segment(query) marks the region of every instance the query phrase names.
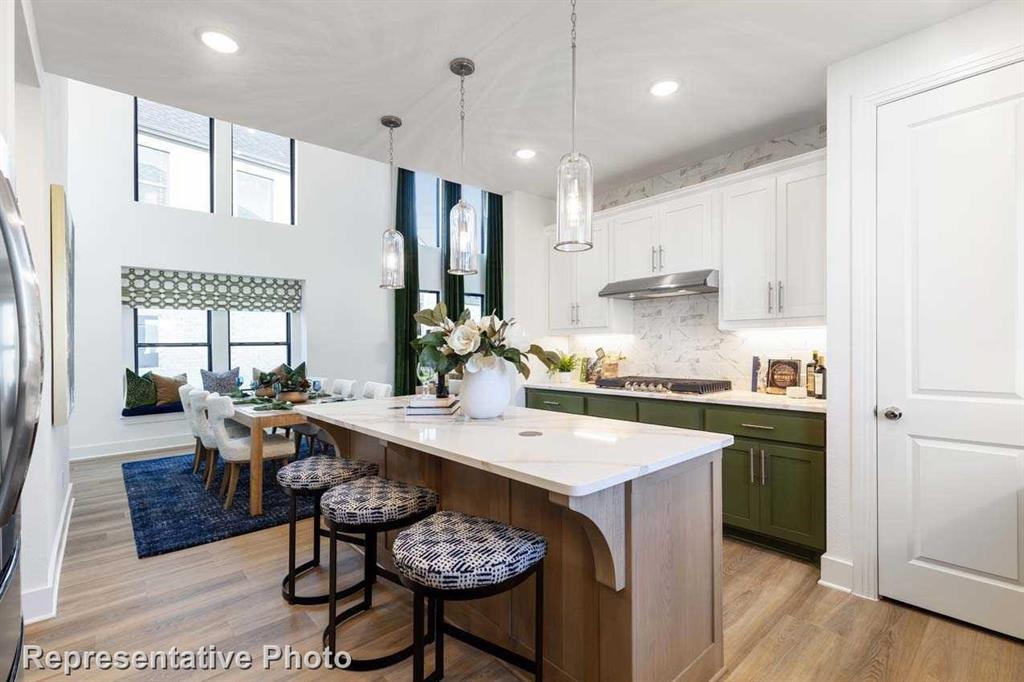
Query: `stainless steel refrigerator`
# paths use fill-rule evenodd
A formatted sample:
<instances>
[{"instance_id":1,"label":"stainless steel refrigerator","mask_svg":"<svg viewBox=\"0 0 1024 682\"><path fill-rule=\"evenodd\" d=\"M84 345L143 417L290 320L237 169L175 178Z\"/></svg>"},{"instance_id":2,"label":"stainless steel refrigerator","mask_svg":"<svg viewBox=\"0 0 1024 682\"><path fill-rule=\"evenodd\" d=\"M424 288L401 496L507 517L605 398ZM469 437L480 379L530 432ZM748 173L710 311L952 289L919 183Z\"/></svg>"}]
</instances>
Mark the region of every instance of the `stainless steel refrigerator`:
<instances>
[{"instance_id":1,"label":"stainless steel refrigerator","mask_svg":"<svg viewBox=\"0 0 1024 682\"><path fill-rule=\"evenodd\" d=\"M4 171L10 169L4 158L0 162L0 208L0 230L2 237L0 248L0 568L0 675L12 680L19 676L23 628L20 581L20 522L18 506L34 444L40 409L43 360L41 309L38 279L30 254L27 235L20 214L12 185ZM0 137L0 153L6 147Z\"/></svg>"}]
</instances>

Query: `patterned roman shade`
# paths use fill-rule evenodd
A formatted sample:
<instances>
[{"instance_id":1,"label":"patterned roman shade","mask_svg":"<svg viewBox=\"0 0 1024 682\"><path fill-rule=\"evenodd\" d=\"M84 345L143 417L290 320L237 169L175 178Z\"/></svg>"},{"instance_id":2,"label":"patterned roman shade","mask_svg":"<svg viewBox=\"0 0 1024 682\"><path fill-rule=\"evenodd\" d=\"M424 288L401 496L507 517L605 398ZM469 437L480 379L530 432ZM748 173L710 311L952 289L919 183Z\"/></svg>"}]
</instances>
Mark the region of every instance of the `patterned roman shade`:
<instances>
[{"instance_id":1,"label":"patterned roman shade","mask_svg":"<svg viewBox=\"0 0 1024 682\"><path fill-rule=\"evenodd\" d=\"M122 304L132 307L175 309L296 312L301 310L303 281L294 279L156 269L137 267L121 267Z\"/></svg>"}]
</instances>

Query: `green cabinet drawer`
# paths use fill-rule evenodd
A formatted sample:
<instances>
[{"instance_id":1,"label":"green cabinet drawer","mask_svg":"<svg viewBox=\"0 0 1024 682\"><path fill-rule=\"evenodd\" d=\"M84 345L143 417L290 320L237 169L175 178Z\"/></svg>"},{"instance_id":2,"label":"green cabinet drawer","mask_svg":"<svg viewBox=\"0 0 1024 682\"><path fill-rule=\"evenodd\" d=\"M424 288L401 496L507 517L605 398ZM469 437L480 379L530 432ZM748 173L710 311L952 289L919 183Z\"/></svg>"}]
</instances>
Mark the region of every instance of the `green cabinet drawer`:
<instances>
[{"instance_id":1,"label":"green cabinet drawer","mask_svg":"<svg viewBox=\"0 0 1024 682\"><path fill-rule=\"evenodd\" d=\"M703 407L695 404L663 399L638 400L638 418L640 422L659 425L699 430L703 428Z\"/></svg>"},{"instance_id":2,"label":"green cabinet drawer","mask_svg":"<svg viewBox=\"0 0 1024 682\"><path fill-rule=\"evenodd\" d=\"M825 467L823 451L785 446L762 442L759 444L758 457L763 463L764 470L762 476L764 483L760 488L760 532L777 538L822 550L825 550Z\"/></svg>"},{"instance_id":3,"label":"green cabinet drawer","mask_svg":"<svg viewBox=\"0 0 1024 682\"><path fill-rule=\"evenodd\" d=\"M584 395L565 392L534 390L528 390L526 403L528 408L540 409L581 415L585 414L585 402Z\"/></svg>"},{"instance_id":4,"label":"green cabinet drawer","mask_svg":"<svg viewBox=\"0 0 1024 682\"><path fill-rule=\"evenodd\" d=\"M591 416L628 421L637 421L638 408L636 399L621 397L595 396L588 396L586 400L586 414Z\"/></svg>"},{"instance_id":5,"label":"green cabinet drawer","mask_svg":"<svg viewBox=\"0 0 1024 682\"><path fill-rule=\"evenodd\" d=\"M709 406L705 412L704 431L730 434L736 436L817 446L825 446L825 423L824 416L754 408L724 408Z\"/></svg>"},{"instance_id":6,"label":"green cabinet drawer","mask_svg":"<svg viewBox=\"0 0 1024 682\"><path fill-rule=\"evenodd\" d=\"M722 503L724 523L753 531L759 531L760 501L759 476L759 454L757 442L737 439L734 445L723 450L722 463Z\"/></svg>"}]
</instances>

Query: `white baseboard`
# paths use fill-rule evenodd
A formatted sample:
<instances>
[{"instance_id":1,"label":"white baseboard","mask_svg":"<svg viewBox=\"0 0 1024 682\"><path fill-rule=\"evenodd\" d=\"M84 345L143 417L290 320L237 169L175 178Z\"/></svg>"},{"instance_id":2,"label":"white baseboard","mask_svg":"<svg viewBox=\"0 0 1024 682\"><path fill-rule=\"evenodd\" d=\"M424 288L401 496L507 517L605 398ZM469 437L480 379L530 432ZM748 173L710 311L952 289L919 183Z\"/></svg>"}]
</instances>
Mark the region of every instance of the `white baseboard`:
<instances>
[{"instance_id":1,"label":"white baseboard","mask_svg":"<svg viewBox=\"0 0 1024 682\"><path fill-rule=\"evenodd\" d=\"M48 569L47 584L39 588L23 591L22 596L22 607L25 625L56 617L57 604L61 573L70 522L74 506L73 483L69 483L61 514L61 520L55 536Z\"/></svg>"},{"instance_id":2,"label":"white baseboard","mask_svg":"<svg viewBox=\"0 0 1024 682\"><path fill-rule=\"evenodd\" d=\"M821 568L821 577L817 584L849 593L852 591L853 577L853 565L851 561L834 557L826 554L821 556L820 562Z\"/></svg>"},{"instance_id":3,"label":"white baseboard","mask_svg":"<svg viewBox=\"0 0 1024 682\"><path fill-rule=\"evenodd\" d=\"M117 455L140 453L155 453L167 450L177 449L184 453L191 451L195 441L191 434L185 433L177 435L163 436L70 447L70 461L86 460Z\"/></svg>"}]
</instances>

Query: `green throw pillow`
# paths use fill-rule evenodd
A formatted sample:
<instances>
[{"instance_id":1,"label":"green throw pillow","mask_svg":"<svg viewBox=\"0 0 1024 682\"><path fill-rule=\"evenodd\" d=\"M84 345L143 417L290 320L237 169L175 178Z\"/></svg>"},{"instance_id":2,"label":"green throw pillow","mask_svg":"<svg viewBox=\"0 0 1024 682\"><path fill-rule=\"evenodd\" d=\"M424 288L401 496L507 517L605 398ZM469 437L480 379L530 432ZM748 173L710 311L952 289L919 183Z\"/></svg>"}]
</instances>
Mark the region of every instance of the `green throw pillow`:
<instances>
[{"instance_id":1,"label":"green throw pillow","mask_svg":"<svg viewBox=\"0 0 1024 682\"><path fill-rule=\"evenodd\" d=\"M140 376L130 369L126 369L126 377L125 408L130 409L138 407L149 406L155 405L157 401L157 391L156 386L150 377L150 373Z\"/></svg>"}]
</instances>

